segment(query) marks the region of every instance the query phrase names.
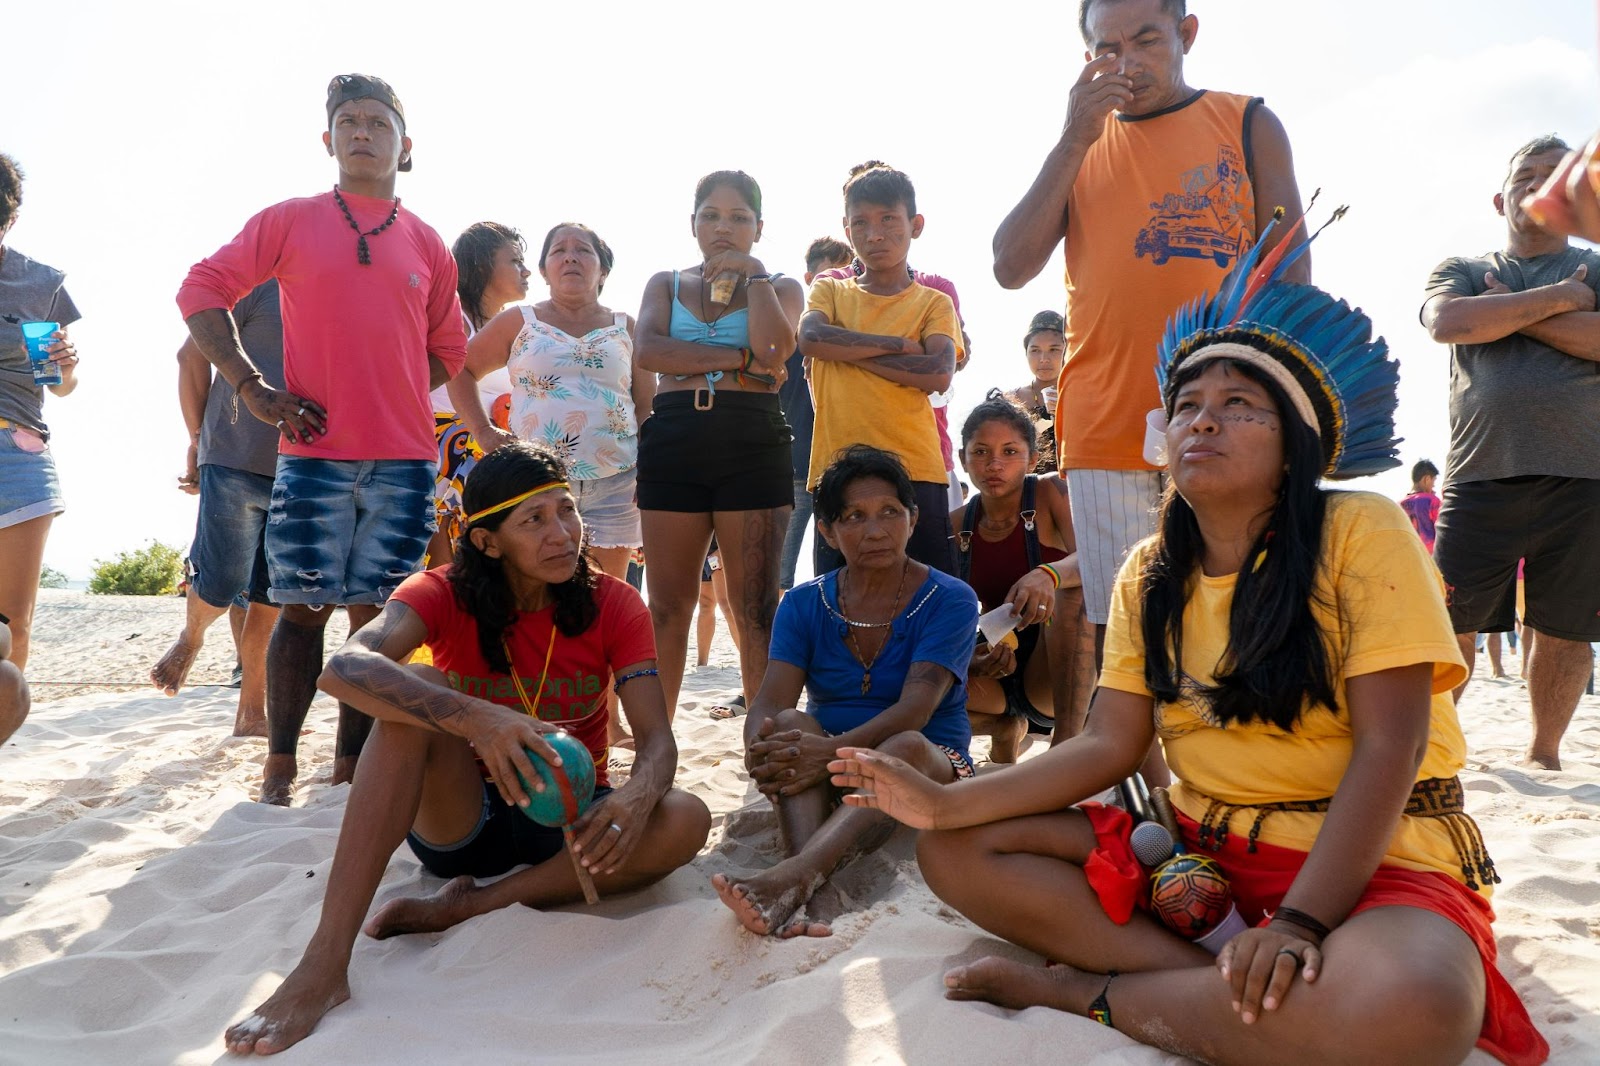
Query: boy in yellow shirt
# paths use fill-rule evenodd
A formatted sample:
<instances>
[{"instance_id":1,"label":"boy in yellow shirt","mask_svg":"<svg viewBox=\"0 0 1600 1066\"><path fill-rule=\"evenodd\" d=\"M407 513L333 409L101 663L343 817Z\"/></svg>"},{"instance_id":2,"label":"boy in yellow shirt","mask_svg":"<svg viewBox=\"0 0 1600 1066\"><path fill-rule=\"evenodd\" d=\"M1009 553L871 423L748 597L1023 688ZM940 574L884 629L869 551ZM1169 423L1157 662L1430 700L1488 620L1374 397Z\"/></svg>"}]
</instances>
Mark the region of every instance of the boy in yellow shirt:
<instances>
[{"instance_id":1,"label":"boy in yellow shirt","mask_svg":"<svg viewBox=\"0 0 1600 1066\"><path fill-rule=\"evenodd\" d=\"M815 417L808 486L814 492L823 471L838 450L862 442L897 454L912 477L917 503L916 525L906 551L913 559L947 573L956 572L948 519L948 484L929 395L949 388L960 350L961 326L948 295L914 282L907 265L910 242L921 234L925 219L916 212L914 186L904 173L879 164L856 168L844 188L846 233L865 269L857 278L817 277L799 328L799 349L810 361ZM843 557L817 536L814 559L818 576L843 565Z\"/></svg>"}]
</instances>

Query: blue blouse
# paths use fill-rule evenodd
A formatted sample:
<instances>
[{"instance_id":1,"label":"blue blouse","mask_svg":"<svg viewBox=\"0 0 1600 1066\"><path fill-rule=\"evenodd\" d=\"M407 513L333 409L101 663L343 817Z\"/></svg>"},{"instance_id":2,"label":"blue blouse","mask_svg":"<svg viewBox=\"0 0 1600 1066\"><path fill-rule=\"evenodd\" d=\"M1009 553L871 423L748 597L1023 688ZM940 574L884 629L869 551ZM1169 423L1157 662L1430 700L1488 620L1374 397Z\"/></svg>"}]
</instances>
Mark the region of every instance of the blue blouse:
<instances>
[{"instance_id":1,"label":"blue blouse","mask_svg":"<svg viewBox=\"0 0 1600 1066\"><path fill-rule=\"evenodd\" d=\"M841 734L870 720L898 701L913 662L928 662L949 670L956 680L921 731L928 740L967 754L971 737L965 681L974 645L979 610L976 596L966 584L935 569L910 598L905 608L894 619L889 637L871 670L871 686L865 696L860 692L864 669L848 645L847 626L838 610L837 570L794 587L781 599L773 625L770 658L796 665L805 672L809 712L830 735Z\"/></svg>"}]
</instances>

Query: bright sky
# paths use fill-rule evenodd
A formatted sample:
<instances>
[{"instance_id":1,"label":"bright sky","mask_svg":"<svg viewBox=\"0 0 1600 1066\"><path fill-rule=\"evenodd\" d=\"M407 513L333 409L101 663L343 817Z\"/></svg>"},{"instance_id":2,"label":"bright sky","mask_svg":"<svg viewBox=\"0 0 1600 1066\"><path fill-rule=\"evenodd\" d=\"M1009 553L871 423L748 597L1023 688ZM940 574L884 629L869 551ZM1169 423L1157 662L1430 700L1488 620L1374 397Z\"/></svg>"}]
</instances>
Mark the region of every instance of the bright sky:
<instances>
[{"instance_id":1,"label":"bright sky","mask_svg":"<svg viewBox=\"0 0 1600 1066\"><path fill-rule=\"evenodd\" d=\"M73 330L83 357L80 389L45 406L69 507L53 527L45 562L83 579L93 562L153 538L185 546L193 532L194 501L174 488L186 447L173 356L185 332L172 298L189 265L231 238L248 216L270 203L330 188L337 174L320 143L325 85L335 72L372 72L392 82L406 107L417 168L398 183L403 202L450 241L470 222L489 218L517 226L536 245L553 223L574 218L596 227L618 254L603 300L633 314L650 273L699 261L688 227L694 181L712 169L744 168L764 187L765 237L755 251L770 268L798 275L810 239L842 232L839 188L852 163L880 157L911 174L928 224L911 262L957 282L975 353L956 385L955 422L990 388L1027 381L1020 336L1033 312L1063 304L1060 257L1023 291L1005 292L991 278L993 229L1030 182L1059 129L1082 55L1074 3L1007 0L994 5L881 3L696 5L610 2L338 5L284 1L265 9L206 3L63 2L10 5L6 38L39 46L10 48L0 145L27 169L24 209L7 243L62 270L85 319ZM1587 0L1343 0L1339 4L1252 0L1190 0L1201 29L1186 69L1191 85L1264 96L1289 129L1302 192L1324 187L1317 218L1341 202L1353 208L1316 246L1316 282L1366 309L1401 361L1402 458L1445 458L1447 352L1430 341L1415 318L1427 272L1443 257L1499 248L1505 231L1491 204L1512 149L1551 130L1576 143L1598 126L1595 4ZM1407 479L1398 471L1356 484L1399 495Z\"/></svg>"}]
</instances>

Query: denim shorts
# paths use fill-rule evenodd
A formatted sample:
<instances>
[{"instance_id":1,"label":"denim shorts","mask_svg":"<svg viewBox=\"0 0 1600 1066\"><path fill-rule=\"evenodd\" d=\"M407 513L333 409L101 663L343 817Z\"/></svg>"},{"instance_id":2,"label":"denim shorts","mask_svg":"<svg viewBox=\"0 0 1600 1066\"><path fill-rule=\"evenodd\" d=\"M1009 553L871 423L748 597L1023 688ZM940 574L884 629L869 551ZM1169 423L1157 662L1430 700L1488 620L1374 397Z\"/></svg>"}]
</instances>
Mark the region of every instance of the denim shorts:
<instances>
[{"instance_id":1,"label":"denim shorts","mask_svg":"<svg viewBox=\"0 0 1600 1066\"><path fill-rule=\"evenodd\" d=\"M328 460L280 454L267 518L266 548L271 584L270 601L280 604L382 604L405 578L417 570L435 526L433 503L436 463L423 460Z\"/></svg>"},{"instance_id":2,"label":"denim shorts","mask_svg":"<svg viewBox=\"0 0 1600 1066\"><path fill-rule=\"evenodd\" d=\"M55 466L48 444L37 434L22 428L0 428L0 529L64 511L65 507Z\"/></svg>"},{"instance_id":3,"label":"denim shorts","mask_svg":"<svg viewBox=\"0 0 1600 1066\"><path fill-rule=\"evenodd\" d=\"M189 557L190 583L201 600L217 608L231 605L242 591L250 602L268 604L269 579L264 538L274 478L215 464L199 466L199 507L195 534Z\"/></svg>"},{"instance_id":4,"label":"denim shorts","mask_svg":"<svg viewBox=\"0 0 1600 1066\"><path fill-rule=\"evenodd\" d=\"M636 500L636 467L599 479L569 479L570 487L591 546L597 548L638 547L642 545L641 523Z\"/></svg>"}]
</instances>

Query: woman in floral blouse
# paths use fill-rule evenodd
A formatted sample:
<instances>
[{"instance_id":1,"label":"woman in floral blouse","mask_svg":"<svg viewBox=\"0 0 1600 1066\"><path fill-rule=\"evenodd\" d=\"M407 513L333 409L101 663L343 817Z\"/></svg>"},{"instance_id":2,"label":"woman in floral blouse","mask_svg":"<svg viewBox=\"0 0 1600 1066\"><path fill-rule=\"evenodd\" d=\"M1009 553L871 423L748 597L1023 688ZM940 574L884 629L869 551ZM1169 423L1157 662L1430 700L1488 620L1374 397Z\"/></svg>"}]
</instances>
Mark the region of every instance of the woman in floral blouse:
<instances>
[{"instance_id":1,"label":"woman in floral blouse","mask_svg":"<svg viewBox=\"0 0 1600 1066\"><path fill-rule=\"evenodd\" d=\"M639 411L649 411L654 391L654 375L636 373L632 318L603 306L598 300L615 258L610 248L589 226L564 222L549 230L540 253L539 270L550 290L549 298L535 305L514 307L502 312L470 340L466 368L448 387L457 412L486 452L512 439L526 439L548 447L563 459L596 563L607 573L624 580L632 551L642 543L635 491ZM508 431L494 426L475 388L477 379L503 366L508 369L512 384Z\"/></svg>"}]
</instances>

